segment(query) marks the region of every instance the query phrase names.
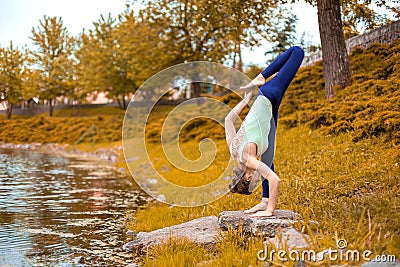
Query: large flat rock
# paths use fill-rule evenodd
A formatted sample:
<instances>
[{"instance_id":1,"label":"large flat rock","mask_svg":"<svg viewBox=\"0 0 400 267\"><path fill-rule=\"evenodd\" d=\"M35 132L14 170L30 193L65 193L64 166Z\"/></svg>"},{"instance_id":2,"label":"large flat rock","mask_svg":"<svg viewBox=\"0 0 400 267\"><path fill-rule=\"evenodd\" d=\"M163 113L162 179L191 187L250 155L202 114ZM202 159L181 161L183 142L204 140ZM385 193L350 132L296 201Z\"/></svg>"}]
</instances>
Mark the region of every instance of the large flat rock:
<instances>
[{"instance_id":1,"label":"large flat rock","mask_svg":"<svg viewBox=\"0 0 400 267\"><path fill-rule=\"evenodd\" d=\"M250 233L254 235L260 235L264 236L277 247L281 247L282 244L286 244L288 248L292 249L295 248L304 248L308 246L307 240L308 236L300 232L293 227L294 222L300 219L300 215L291 211L285 210L276 210L274 216L270 217L252 217L242 211L225 211L220 214L218 220L219 227L225 230L230 229L237 229L241 228L243 232Z\"/></svg>"},{"instance_id":2,"label":"large flat rock","mask_svg":"<svg viewBox=\"0 0 400 267\"><path fill-rule=\"evenodd\" d=\"M209 216L200 218L191 221L149 232L139 232L134 240L125 244L123 249L130 252L136 252L145 251L149 248L167 241L169 238L174 237L191 241L207 248L211 248L216 244L215 238L218 234L218 218L215 216Z\"/></svg>"},{"instance_id":3,"label":"large flat rock","mask_svg":"<svg viewBox=\"0 0 400 267\"><path fill-rule=\"evenodd\" d=\"M240 226L244 232L248 232L257 235L261 235L273 237L277 234L277 230L281 230L283 229L292 227L293 223L300 217L300 215L291 211L285 210L276 210L274 217L252 217L247 214L244 214L243 211L225 211L219 214L218 222L220 227L225 230L230 228L234 229L238 229Z\"/></svg>"},{"instance_id":4,"label":"large flat rock","mask_svg":"<svg viewBox=\"0 0 400 267\"><path fill-rule=\"evenodd\" d=\"M260 217L251 217L241 211L225 211L220 213L219 217L213 216L202 217L191 221L149 232L139 232L134 240L125 244L123 248L129 252L141 252L146 251L153 246L166 242L171 237L188 240L196 243L208 249L213 249L216 243L216 239L223 235L223 230L241 228L243 232L254 235L262 235L270 242L274 244L277 248L282 247L282 244L286 244L289 249L307 247L307 236L298 231L293 227L293 223L301 218L299 215L291 211L283 210L276 210L275 216L266 218Z\"/></svg>"}]
</instances>

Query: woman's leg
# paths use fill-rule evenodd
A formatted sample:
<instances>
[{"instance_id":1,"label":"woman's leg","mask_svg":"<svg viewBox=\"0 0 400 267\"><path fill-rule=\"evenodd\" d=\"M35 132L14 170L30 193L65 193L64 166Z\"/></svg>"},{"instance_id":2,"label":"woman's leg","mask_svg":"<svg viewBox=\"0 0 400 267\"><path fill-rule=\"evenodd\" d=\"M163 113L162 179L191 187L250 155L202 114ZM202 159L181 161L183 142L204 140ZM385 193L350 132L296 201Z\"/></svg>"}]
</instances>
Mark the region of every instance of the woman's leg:
<instances>
[{"instance_id":1,"label":"woman's leg","mask_svg":"<svg viewBox=\"0 0 400 267\"><path fill-rule=\"evenodd\" d=\"M273 78L261 86L260 93L267 97L271 101L273 108L277 109L279 106L286 90L290 84L298 70L304 57L304 52L299 46L294 46L287 50L276 58L267 68L262 71L261 75L266 79L273 75L273 74L277 73Z\"/></svg>"},{"instance_id":2,"label":"woman's leg","mask_svg":"<svg viewBox=\"0 0 400 267\"><path fill-rule=\"evenodd\" d=\"M261 161L267 164L274 172L273 160L274 156L276 129L276 122L279 105L287 88L290 84L298 70L304 57L304 52L299 46L294 46L289 49L279 56L255 79L259 83L261 80L260 75L265 79L266 79L277 72L279 73L269 81L261 86L259 92L265 96L271 101L273 108L274 119L271 120L271 129L268 138L269 144L270 144L268 149L261 157ZM262 202L247 211L247 213L252 213L257 212L253 216L268 216L271 214L268 210L268 202L270 195L270 185L267 178L263 177L262 188ZM269 203L276 206L276 202L277 201L270 201L275 203ZM270 196L272 198L277 200L277 196Z\"/></svg>"},{"instance_id":3,"label":"woman's leg","mask_svg":"<svg viewBox=\"0 0 400 267\"><path fill-rule=\"evenodd\" d=\"M276 127L275 120L271 118L270 125L270 131L268 135L268 143L269 145L267 150L261 155L261 159L259 159L274 171L274 164L273 164L275 145ZM262 177L262 199L260 203L249 209L244 211L244 213L254 213L258 211L263 211L267 210L268 201L269 199L269 184L268 180L264 177Z\"/></svg>"},{"instance_id":4,"label":"woman's leg","mask_svg":"<svg viewBox=\"0 0 400 267\"><path fill-rule=\"evenodd\" d=\"M273 216L276 208L278 197L279 190L280 186L280 180L278 176L272 171L270 171L266 178L268 180L269 184L269 197L267 205L267 208L263 210L260 210L250 215L252 217L262 217Z\"/></svg>"},{"instance_id":5,"label":"woman's leg","mask_svg":"<svg viewBox=\"0 0 400 267\"><path fill-rule=\"evenodd\" d=\"M269 196L269 184L268 180L263 177L262 178L262 198L261 202L249 209L244 211L245 214L256 213L254 212L262 211L266 211L268 206ZM272 171L274 170L272 165L271 169Z\"/></svg>"},{"instance_id":6,"label":"woman's leg","mask_svg":"<svg viewBox=\"0 0 400 267\"><path fill-rule=\"evenodd\" d=\"M304 57L304 52L301 48L297 46L293 46L280 55L265 69L255 78L248 84L239 88L247 93L252 90L265 84L265 80L274 74L278 72L278 76L282 76L278 79L281 84L281 89L283 88L286 90L300 66L302 61Z\"/></svg>"}]
</instances>

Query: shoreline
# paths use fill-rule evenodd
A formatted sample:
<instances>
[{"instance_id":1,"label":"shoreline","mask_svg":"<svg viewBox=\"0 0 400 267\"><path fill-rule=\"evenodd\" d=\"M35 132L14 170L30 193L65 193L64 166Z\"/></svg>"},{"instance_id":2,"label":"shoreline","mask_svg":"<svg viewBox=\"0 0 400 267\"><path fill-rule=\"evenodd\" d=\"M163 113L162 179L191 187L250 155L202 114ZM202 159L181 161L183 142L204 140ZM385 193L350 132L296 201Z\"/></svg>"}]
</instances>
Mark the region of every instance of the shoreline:
<instances>
[{"instance_id":1,"label":"shoreline","mask_svg":"<svg viewBox=\"0 0 400 267\"><path fill-rule=\"evenodd\" d=\"M107 164L107 167L109 167L120 173L128 175L125 168L115 166L115 163L119 162L118 155L119 151L122 151L122 145L112 148L99 148L91 152L82 151L72 145L68 144L48 143L37 143L39 142L32 143L18 144L1 142L0 145L0 149L21 150L25 150L36 151L41 153L58 155L59 156L69 158L73 158L91 161L99 161Z\"/></svg>"}]
</instances>

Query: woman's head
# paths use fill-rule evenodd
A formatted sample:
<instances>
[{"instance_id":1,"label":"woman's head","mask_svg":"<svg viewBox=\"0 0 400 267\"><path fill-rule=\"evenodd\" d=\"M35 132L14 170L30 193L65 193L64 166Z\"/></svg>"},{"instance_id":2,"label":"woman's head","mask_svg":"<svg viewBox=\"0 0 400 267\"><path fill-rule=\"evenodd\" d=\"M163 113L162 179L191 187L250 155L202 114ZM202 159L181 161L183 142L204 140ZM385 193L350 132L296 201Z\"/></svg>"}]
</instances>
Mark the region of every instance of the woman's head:
<instances>
[{"instance_id":1,"label":"woman's head","mask_svg":"<svg viewBox=\"0 0 400 267\"><path fill-rule=\"evenodd\" d=\"M229 185L229 188L232 193L246 194L247 195L251 194L254 188L250 188L251 182L253 178L255 172L252 170L244 166L241 166L244 168L234 167L233 172L233 176L232 181Z\"/></svg>"}]
</instances>

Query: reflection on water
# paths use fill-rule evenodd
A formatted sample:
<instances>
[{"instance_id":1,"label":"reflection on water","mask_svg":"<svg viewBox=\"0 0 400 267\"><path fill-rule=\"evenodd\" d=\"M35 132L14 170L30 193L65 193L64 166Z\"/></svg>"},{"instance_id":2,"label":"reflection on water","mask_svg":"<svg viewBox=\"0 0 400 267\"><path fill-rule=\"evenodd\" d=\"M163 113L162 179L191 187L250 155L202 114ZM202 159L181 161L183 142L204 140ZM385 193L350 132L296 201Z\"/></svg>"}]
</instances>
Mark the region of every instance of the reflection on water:
<instances>
[{"instance_id":1,"label":"reflection on water","mask_svg":"<svg viewBox=\"0 0 400 267\"><path fill-rule=\"evenodd\" d=\"M21 150L0 150L0 266L121 266L122 262L129 263L131 259L130 255L124 254L121 248L123 240L124 225L126 217L125 212L144 204L146 197L132 183L128 177L124 177L108 168L100 162L96 163L80 160L60 157L53 155Z\"/></svg>"}]
</instances>

